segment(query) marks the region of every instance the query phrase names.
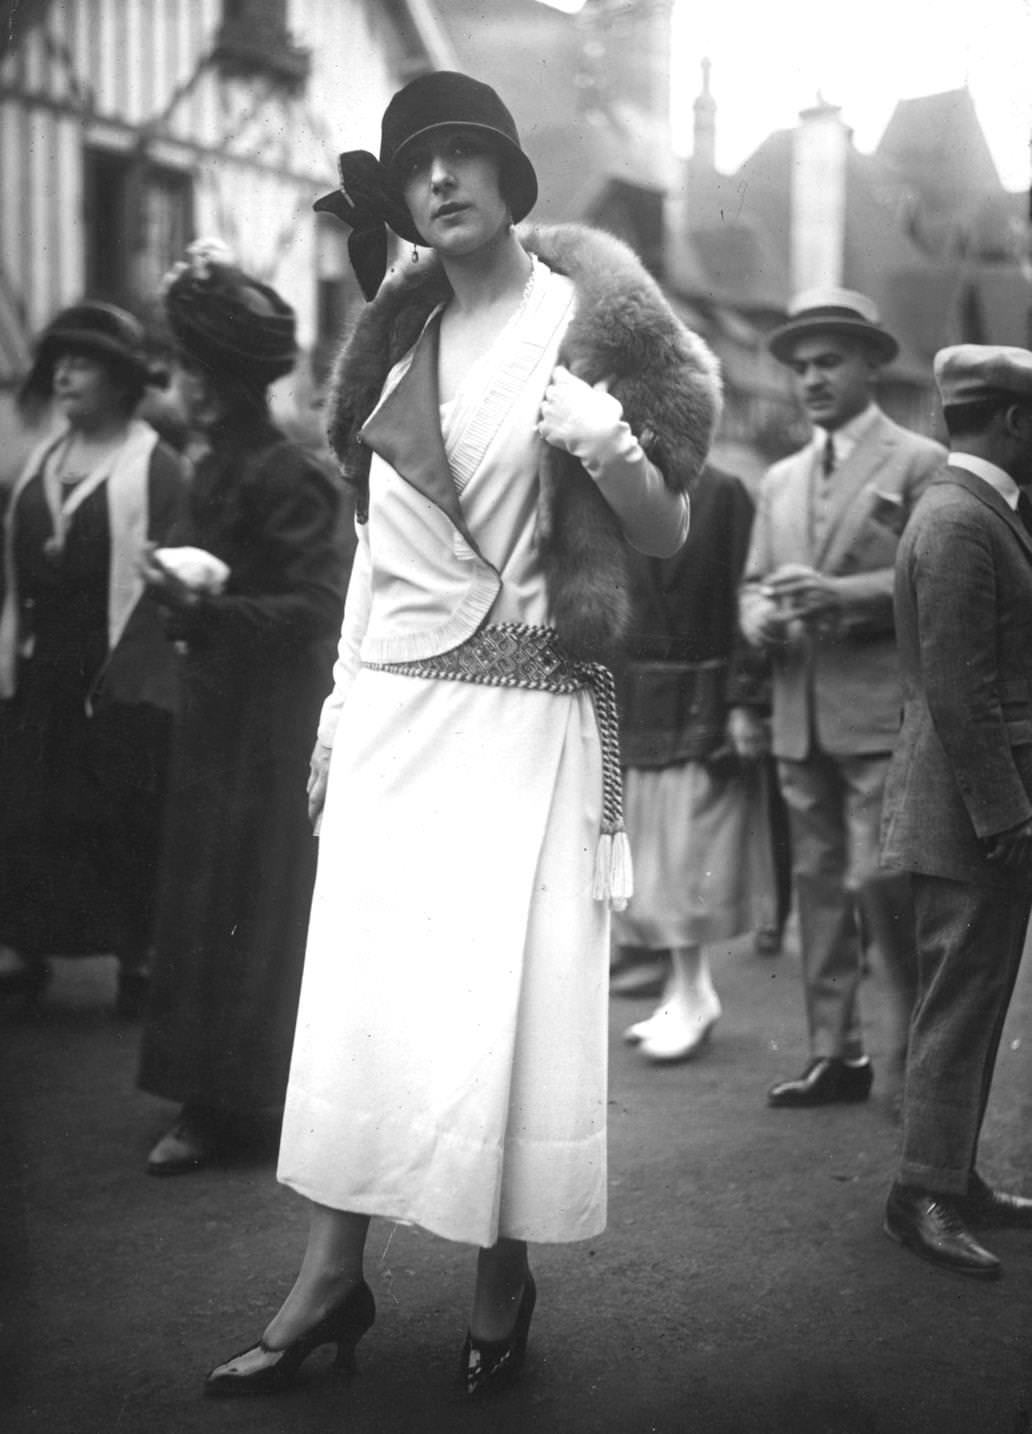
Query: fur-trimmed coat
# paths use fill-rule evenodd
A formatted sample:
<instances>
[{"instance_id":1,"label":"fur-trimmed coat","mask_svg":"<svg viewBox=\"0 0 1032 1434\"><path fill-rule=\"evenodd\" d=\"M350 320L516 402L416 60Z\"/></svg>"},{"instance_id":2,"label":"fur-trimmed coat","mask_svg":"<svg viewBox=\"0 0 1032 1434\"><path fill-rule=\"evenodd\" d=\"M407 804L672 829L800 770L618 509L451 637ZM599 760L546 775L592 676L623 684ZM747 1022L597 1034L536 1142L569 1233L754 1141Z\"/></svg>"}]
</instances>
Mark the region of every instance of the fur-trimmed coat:
<instances>
[{"instance_id":1,"label":"fur-trimmed coat","mask_svg":"<svg viewBox=\"0 0 1032 1434\"><path fill-rule=\"evenodd\" d=\"M589 384L606 379L636 437L671 489L689 492L704 463L719 411L720 385L717 361L704 343L675 317L658 286L628 247L612 236L574 224L548 227L522 226L518 234L525 248L574 282L577 308L560 347L559 361ZM575 457L543 443L538 533L553 619L564 644L574 657L611 659L628 631L631 609L627 548L617 518ZM432 310L451 296L450 284L434 256L398 269L369 305L335 364L327 403L327 434L347 479L355 488L358 521L366 519L371 451L361 442L361 428L376 406L389 369L413 346Z\"/></svg>"}]
</instances>

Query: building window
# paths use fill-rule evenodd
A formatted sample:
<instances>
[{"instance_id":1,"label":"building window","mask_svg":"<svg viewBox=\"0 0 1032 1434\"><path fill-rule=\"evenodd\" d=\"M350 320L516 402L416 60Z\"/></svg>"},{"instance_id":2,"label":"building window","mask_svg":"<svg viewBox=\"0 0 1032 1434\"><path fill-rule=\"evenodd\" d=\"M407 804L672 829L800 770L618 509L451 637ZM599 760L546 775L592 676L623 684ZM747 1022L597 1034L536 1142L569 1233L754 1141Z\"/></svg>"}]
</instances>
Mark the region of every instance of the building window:
<instances>
[{"instance_id":1,"label":"building window","mask_svg":"<svg viewBox=\"0 0 1032 1434\"><path fill-rule=\"evenodd\" d=\"M311 67L310 52L294 45L287 24L287 0L223 0L222 22L217 35L214 58L227 76L263 75L290 90L299 89L306 83Z\"/></svg>"},{"instance_id":2,"label":"building window","mask_svg":"<svg viewBox=\"0 0 1032 1434\"><path fill-rule=\"evenodd\" d=\"M90 296L124 301L128 296L130 284L129 248L127 229L127 182L128 160L123 154L88 149L85 154L85 222L86 244L85 267L86 291Z\"/></svg>"},{"instance_id":3,"label":"building window","mask_svg":"<svg viewBox=\"0 0 1032 1434\"><path fill-rule=\"evenodd\" d=\"M85 152L86 286L88 294L140 310L157 306L160 281L171 265L182 257L193 231L193 185L189 174L148 163L137 155L89 147Z\"/></svg>"}]
</instances>

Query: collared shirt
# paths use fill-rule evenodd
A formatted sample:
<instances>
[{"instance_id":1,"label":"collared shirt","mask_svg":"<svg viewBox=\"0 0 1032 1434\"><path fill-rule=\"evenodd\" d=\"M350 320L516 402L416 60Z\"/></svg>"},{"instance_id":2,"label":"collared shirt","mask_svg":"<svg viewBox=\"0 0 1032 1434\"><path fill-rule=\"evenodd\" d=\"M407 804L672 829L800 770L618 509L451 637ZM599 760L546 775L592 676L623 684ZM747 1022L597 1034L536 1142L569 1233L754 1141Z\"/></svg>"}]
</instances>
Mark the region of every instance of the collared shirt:
<instances>
[{"instance_id":1,"label":"collared shirt","mask_svg":"<svg viewBox=\"0 0 1032 1434\"><path fill-rule=\"evenodd\" d=\"M816 425L812 442L820 463L823 456L826 444L830 435L835 458L835 468L840 467L849 458L864 435L876 419L879 411L876 405L872 402L859 413L835 430L828 430Z\"/></svg>"},{"instance_id":2,"label":"collared shirt","mask_svg":"<svg viewBox=\"0 0 1032 1434\"><path fill-rule=\"evenodd\" d=\"M1012 510L1016 511L1021 490L1010 474L1000 467L981 457L961 452L949 452L948 465L960 468L983 480L996 490Z\"/></svg>"},{"instance_id":3,"label":"collared shirt","mask_svg":"<svg viewBox=\"0 0 1032 1434\"><path fill-rule=\"evenodd\" d=\"M828 430L816 425L812 445L814 454L813 475L810 498L810 531L812 552L816 554L821 547L827 532L832 495L837 472L850 456L877 418L879 409L871 402L867 407L838 429ZM826 469L825 464L826 447L830 442L834 462Z\"/></svg>"}]
</instances>

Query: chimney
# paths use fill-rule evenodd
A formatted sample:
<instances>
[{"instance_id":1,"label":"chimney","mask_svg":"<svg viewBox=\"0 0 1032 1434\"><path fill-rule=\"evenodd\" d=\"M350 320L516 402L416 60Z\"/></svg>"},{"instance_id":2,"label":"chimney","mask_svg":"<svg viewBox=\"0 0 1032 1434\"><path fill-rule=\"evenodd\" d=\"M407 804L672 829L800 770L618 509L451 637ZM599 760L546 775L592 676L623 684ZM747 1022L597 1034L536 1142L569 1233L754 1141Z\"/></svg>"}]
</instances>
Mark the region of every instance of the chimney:
<instances>
[{"instance_id":1,"label":"chimney","mask_svg":"<svg viewBox=\"0 0 1032 1434\"><path fill-rule=\"evenodd\" d=\"M693 159L696 165L712 170L715 168L715 129L716 105L710 90L711 62L707 57L701 61L702 77L702 90L693 105Z\"/></svg>"},{"instance_id":2,"label":"chimney","mask_svg":"<svg viewBox=\"0 0 1032 1434\"><path fill-rule=\"evenodd\" d=\"M791 183L791 279L794 294L815 287L841 286L843 278L846 202L846 174L850 132L842 120L839 107L827 104L819 95L817 105L801 112L799 125L794 132Z\"/></svg>"}]
</instances>

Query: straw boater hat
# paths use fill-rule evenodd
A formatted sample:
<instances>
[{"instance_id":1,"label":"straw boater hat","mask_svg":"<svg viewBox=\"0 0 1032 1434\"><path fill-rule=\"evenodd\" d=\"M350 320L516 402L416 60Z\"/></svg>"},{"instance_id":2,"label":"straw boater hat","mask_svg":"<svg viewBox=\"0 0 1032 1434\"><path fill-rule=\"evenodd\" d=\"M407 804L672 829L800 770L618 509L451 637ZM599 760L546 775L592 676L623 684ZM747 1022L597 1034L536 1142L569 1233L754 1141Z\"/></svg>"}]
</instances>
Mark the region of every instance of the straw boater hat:
<instances>
[{"instance_id":1,"label":"straw boater hat","mask_svg":"<svg viewBox=\"0 0 1032 1434\"><path fill-rule=\"evenodd\" d=\"M822 332L840 333L863 342L880 362L888 363L899 354L899 345L895 338L882 326L876 306L863 294L848 289L825 287L808 290L798 295L790 304L787 321L772 332L768 340L768 347L776 359L783 363L791 363L795 343L799 338Z\"/></svg>"}]
</instances>

